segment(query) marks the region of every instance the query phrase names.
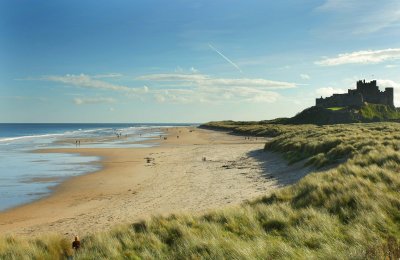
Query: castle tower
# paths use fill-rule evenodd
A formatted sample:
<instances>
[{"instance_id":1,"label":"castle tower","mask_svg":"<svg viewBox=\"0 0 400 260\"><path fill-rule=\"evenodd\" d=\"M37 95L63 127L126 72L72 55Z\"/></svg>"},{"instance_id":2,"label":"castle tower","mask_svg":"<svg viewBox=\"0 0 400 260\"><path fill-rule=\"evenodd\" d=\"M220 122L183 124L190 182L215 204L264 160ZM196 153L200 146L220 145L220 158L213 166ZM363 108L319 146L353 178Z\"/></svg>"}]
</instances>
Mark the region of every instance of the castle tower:
<instances>
[{"instance_id":1,"label":"castle tower","mask_svg":"<svg viewBox=\"0 0 400 260\"><path fill-rule=\"evenodd\" d=\"M384 94L385 94L387 102L387 105L395 107L394 106L394 92L393 88L389 87L390 88L385 88Z\"/></svg>"}]
</instances>

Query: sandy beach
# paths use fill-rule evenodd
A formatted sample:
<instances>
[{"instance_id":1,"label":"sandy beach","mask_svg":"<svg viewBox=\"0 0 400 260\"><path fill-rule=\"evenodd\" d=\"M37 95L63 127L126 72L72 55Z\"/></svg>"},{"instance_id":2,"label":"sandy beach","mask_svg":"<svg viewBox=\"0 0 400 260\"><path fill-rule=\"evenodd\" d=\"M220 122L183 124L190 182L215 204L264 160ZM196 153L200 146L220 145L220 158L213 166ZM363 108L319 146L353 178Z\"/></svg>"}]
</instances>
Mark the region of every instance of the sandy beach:
<instances>
[{"instance_id":1,"label":"sandy beach","mask_svg":"<svg viewBox=\"0 0 400 260\"><path fill-rule=\"evenodd\" d=\"M235 136L220 132L188 127L168 128L168 140L158 139L149 142L159 142L160 146L148 148L77 148L42 150L36 152L49 153L78 153L83 155L100 156L102 169L96 172L71 178L57 186L51 195L29 204L20 206L0 213L0 233L5 234L9 233L23 235L34 236L50 232L67 235L76 234L85 235L92 232L107 230L118 224L129 223L148 218L154 215L187 212L198 213L228 205L234 205L255 197L267 194L276 188L293 183L311 171L309 168L303 168L300 164L288 166L284 160L277 155L262 151L267 139L260 138L248 140L241 136Z\"/></svg>"}]
</instances>

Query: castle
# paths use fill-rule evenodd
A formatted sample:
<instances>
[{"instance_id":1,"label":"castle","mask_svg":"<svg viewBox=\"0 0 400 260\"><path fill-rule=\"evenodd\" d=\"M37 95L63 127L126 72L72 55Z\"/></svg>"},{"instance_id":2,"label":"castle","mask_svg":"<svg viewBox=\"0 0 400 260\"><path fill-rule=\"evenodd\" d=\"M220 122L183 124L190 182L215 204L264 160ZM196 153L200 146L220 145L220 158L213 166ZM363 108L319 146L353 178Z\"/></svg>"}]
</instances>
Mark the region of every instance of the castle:
<instances>
[{"instance_id":1,"label":"castle","mask_svg":"<svg viewBox=\"0 0 400 260\"><path fill-rule=\"evenodd\" d=\"M376 80L369 82L365 82L365 80L358 80L356 89L348 89L348 93L342 94L333 94L332 96L324 98L316 98L316 107L343 107L345 106L358 107L362 106L365 102L377 104L381 104L390 106L394 107L393 94L393 88L385 88L385 91L380 91L378 86Z\"/></svg>"}]
</instances>

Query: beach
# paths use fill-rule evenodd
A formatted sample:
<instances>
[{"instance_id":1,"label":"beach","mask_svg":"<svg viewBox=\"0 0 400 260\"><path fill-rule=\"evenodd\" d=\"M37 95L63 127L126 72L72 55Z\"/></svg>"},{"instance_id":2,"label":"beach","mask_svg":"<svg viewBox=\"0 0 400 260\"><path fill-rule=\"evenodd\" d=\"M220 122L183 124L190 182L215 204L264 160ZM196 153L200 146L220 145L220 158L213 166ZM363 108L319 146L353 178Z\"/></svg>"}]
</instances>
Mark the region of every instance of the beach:
<instances>
[{"instance_id":1,"label":"beach","mask_svg":"<svg viewBox=\"0 0 400 260\"><path fill-rule=\"evenodd\" d=\"M264 152L263 148L267 139L253 137L249 140L242 136L235 136L223 132L207 130L191 127L176 127L163 130L168 138L148 140L142 143L160 143L159 146L143 148L71 148L38 150L37 153L77 153L83 155L100 157L101 169L95 172L70 178L55 187L52 194L39 200L0 213L0 233L5 234L16 234L30 236L36 236L45 233L54 233L68 235L78 234L82 236L95 232L108 230L118 224L130 223L158 215L167 215L173 213L201 213L209 210L240 203L269 193L275 189L293 183L311 171L299 164L289 166L281 157L270 152Z\"/></svg>"}]
</instances>

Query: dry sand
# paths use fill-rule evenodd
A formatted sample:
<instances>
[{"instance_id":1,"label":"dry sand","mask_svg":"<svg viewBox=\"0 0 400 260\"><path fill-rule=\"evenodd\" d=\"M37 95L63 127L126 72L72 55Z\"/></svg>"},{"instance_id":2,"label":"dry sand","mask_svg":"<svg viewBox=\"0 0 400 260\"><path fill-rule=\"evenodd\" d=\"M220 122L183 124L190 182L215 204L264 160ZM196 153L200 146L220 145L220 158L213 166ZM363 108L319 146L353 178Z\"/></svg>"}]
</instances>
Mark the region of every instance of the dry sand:
<instances>
[{"instance_id":1,"label":"dry sand","mask_svg":"<svg viewBox=\"0 0 400 260\"><path fill-rule=\"evenodd\" d=\"M38 152L62 152L101 156L103 168L97 172L71 178L60 184L49 197L0 213L0 233L10 233L33 236L51 232L68 235L75 234L85 235L92 232L110 229L113 225L132 222L148 218L153 215L186 212L198 213L206 210L239 203L258 196L267 194L278 187L292 183L307 174L310 170L299 165L287 166L286 162L276 155L262 151L266 140L260 138L246 141L244 137L229 135L225 133L194 128L183 127L168 129L168 140L154 140L161 143L159 147L144 148L79 148L43 150Z\"/></svg>"}]
</instances>

